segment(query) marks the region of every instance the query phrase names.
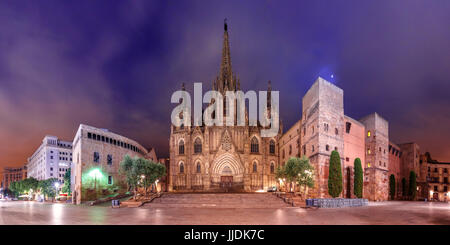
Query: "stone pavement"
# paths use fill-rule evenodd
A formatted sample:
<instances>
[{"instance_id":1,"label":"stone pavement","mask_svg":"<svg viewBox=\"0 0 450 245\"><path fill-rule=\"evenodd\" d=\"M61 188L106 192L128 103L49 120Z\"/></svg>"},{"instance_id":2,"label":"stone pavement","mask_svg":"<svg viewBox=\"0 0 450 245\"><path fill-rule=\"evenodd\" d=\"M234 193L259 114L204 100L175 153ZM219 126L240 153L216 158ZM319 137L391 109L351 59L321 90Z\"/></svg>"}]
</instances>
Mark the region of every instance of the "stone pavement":
<instances>
[{"instance_id":1,"label":"stone pavement","mask_svg":"<svg viewBox=\"0 0 450 245\"><path fill-rule=\"evenodd\" d=\"M57 204L15 201L0 201L0 224L51 224L55 225L64 224L156 224L184 224L188 225L203 224L259 224L263 225L270 224L278 225L301 224L387 224L391 225L402 224L441 224L450 225L450 203L410 202L403 201L369 203L369 206L352 208L320 209L311 209L288 207L284 207L282 202L277 204L278 199L270 200L275 197L270 194L259 194L262 196L245 196L254 194L212 194L197 194L193 197L187 198L190 194L172 194L181 196L170 197L170 195L153 204L147 204L140 208L127 208L113 209L109 207L101 207L77 206L69 204ZM193 203L198 204L197 200L205 200L200 207L193 207ZM241 200L233 207L231 200ZM163 203L172 203L165 208ZM253 200L261 204L252 203L248 200Z\"/></svg>"}]
</instances>

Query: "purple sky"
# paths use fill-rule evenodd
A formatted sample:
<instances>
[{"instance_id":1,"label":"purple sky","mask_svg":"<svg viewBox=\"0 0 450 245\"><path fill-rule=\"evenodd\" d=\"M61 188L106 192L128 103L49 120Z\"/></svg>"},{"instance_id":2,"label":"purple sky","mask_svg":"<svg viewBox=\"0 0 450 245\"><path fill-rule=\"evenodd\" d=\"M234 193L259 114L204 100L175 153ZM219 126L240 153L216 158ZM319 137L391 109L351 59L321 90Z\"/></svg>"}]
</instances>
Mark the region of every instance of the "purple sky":
<instances>
[{"instance_id":1,"label":"purple sky","mask_svg":"<svg viewBox=\"0 0 450 245\"><path fill-rule=\"evenodd\" d=\"M243 90L264 90L271 79L273 89L280 91L281 118L286 129L301 117L301 98L319 74L335 83L344 90L345 114L356 119L376 111L390 122L390 139L397 143L416 141L423 152L430 151L434 159L450 162L450 0L418 1L187 1L5 1L0 2L0 129L0 167L22 165L39 145L45 134L55 135L67 140L72 140L78 125L82 123L108 129L138 141L146 147L155 147L159 156L168 156L168 139L170 131L171 95L184 81L188 90L193 90L193 82L203 82L207 90L219 70L224 18L228 19L233 69L240 77Z\"/></svg>"}]
</instances>

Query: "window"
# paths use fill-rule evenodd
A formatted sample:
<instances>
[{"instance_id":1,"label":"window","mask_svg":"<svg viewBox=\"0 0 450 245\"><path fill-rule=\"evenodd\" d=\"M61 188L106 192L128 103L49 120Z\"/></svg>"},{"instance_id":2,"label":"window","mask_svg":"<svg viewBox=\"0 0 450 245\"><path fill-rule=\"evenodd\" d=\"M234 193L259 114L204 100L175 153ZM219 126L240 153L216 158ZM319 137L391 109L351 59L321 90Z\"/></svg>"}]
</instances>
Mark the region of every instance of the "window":
<instances>
[{"instance_id":1,"label":"window","mask_svg":"<svg viewBox=\"0 0 450 245\"><path fill-rule=\"evenodd\" d=\"M107 157L107 163L108 165L112 165L112 155L108 154Z\"/></svg>"},{"instance_id":2,"label":"window","mask_svg":"<svg viewBox=\"0 0 450 245\"><path fill-rule=\"evenodd\" d=\"M328 129L328 124L326 123L324 123L324 129L327 133Z\"/></svg>"},{"instance_id":3,"label":"window","mask_svg":"<svg viewBox=\"0 0 450 245\"><path fill-rule=\"evenodd\" d=\"M371 151L368 147L367 152L367 154L371 154Z\"/></svg>"},{"instance_id":4,"label":"window","mask_svg":"<svg viewBox=\"0 0 450 245\"><path fill-rule=\"evenodd\" d=\"M98 152L94 152L93 159L94 162L98 163L100 158L99 153Z\"/></svg>"},{"instance_id":5,"label":"window","mask_svg":"<svg viewBox=\"0 0 450 245\"><path fill-rule=\"evenodd\" d=\"M112 185L113 181L112 180L112 176L108 176L108 185Z\"/></svg>"},{"instance_id":6,"label":"window","mask_svg":"<svg viewBox=\"0 0 450 245\"><path fill-rule=\"evenodd\" d=\"M338 151L338 148L336 147L333 149L336 151Z\"/></svg>"},{"instance_id":7,"label":"window","mask_svg":"<svg viewBox=\"0 0 450 245\"><path fill-rule=\"evenodd\" d=\"M446 168L444 168L443 172L446 173L448 173L448 169Z\"/></svg>"},{"instance_id":8,"label":"window","mask_svg":"<svg viewBox=\"0 0 450 245\"><path fill-rule=\"evenodd\" d=\"M428 172L430 172L430 167L428 167Z\"/></svg>"},{"instance_id":9,"label":"window","mask_svg":"<svg viewBox=\"0 0 450 245\"><path fill-rule=\"evenodd\" d=\"M285 150L283 148L282 153L282 157L284 160L285 156Z\"/></svg>"},{"instance_id":10,"label":"window","mask_svg":"<svg viewBox=\"0 0 450 245\"><path fill-rule=\"evenodd\" d=\"M303 145L302 149L303 147L303 155L306 155L306 145Z\"/></svg>"},{"instance_id":11,"label":"window","mask_svg":"<svg viewBox=\"0 0 450 245\"><path fill-rule=\"evenodd\" d=\"M93 138L92 137L92 135L89 131L88 134L87 134L89 139Z\"/></svg>"},{"instance_id":12,"label":"window","mask_svg":"<svg viewBox=\"0 0 450 245\"><path fill-rule=\"evenodd\" d=\"M314 145L312 145L312 152L314 152Z\"/></svg>"},{"instance_id":13,"label":"window","mask_svg":"<svg viewBox=\"0 0 450 245\"><path fill-rule=\"evenodd\" d=\"M201 153L202 151L202 143L200 139L201 138L196 138L194 142L194 153Z\"/></svg>"},{"instance_id":14,"label":"window","mask_svg":"<svg viewBox=\"0 0 450 245\"><path fill-rule=\"evenodd\" d=\"M338 133L339 133L337 128L335 128L335 134L338 135Z\"/></svg>"},{"instance_id":15,"label":"window","mask_svg":"<svg viewBox=\"0 0 450 245\"><path fill-rule=\"evenodd\" d=\"M329 145L326 145L326 151L329 151Z\"/></svg>"},{"instance_id":16,"label":"window","mask_svg":"<svg viewBox=\"0 0 450 245\"><path fill-rule=\"evenodd\" d=\"M289 145L289 155L293 154L292 153L292 145Z\"/></svg>"},{"instance_id":17,"label":"window","mask_svg":"<svg viewBox=\"0 0 450 245\"><path fill-rule=\"evenodd\" d=\"M448 183L448 177L444 177L444 183Z\"/></svg>"},{"instance_id":18,"label":"window","mask_svg":"<svg viewBox=\"0 0 450 245\"><path fill-rule=\"evenodd\" d=\"M179 154L184 154L184 142L182 139L179 143Z\"/></svg>"},{"instance_id":19,"label":"window","mask_svg":"<svg viewBox=\"0 0 450 245\"><path fill-rule=\"evenodd\" d=\"M371 165L370 163L369 163L367 163L367 167L369 167L370 169Z\"/></svg>"},{"instance_id":20,"label":"window","mask_svg":"<svg viewBox=\"0 0 450 245\"><path fill-rule=\"evenodd\" d=\"M275 170L274 167L274 163L272 162L270 166L270 173L273 174Z\"/></svg>"},{"instance_id":21,"label":"window","mask_svg":"<svg viewBox=\"0 0 450 245\"><path fill-rule=\"evenodd\" d=\"M368 131L367 133L367 137L370 137L371 135L371 131Z\"/></svg>"},{"instance_id":22,"label":"window","mask_svg":"<svg viewBox=\"0 0 450 245\"><path fill-rule=\"evenodd\" d=\"M438 172L438 169L436 168L434 168L434 172Z\"/></svg>"},{"instance_id":23,"label":"window","mask_svg":"<svg viewBox=\"0 0 450 245\"><path fill-rule=\"evenodd\" d=\"M379 152L381 152L381 147L379 147Z\"/></svg>"},{"instance_id":24,"label":"window","mask_svg":"<svg viewBox=\"0 0 450 245\"><path fill-rule=\"evenodd\" d=\"M258 141L256 137L253 137L251 141L251 153L258 153L259 151L259 145Z\"/></svg>"},{"instance_id":25,"label":"window","mask_svg":"<svg viewBox=\"0 0 450 245\"><path fill-rule=\"evenodd\" d=\"M448 186L444 186L444 187L443 191L446 192L448 191Z\"/></svg>"},{"instance_id":26,"label":"window","mask_svg":"<svg viewBox=\"0 0 450 245\"><path fill-rule=\"evenodd\" d=\"M349 157L346 157L346 161L349 162Z\"/></svg>"},{"instance_id":27,"label":"window","mask_svg":"<svg viewBox=\"0 0 450 245\"><path fill-rule=\"evenodd\" d=\"M269 146L269 150L270 154L274 154L275 152L275 144L274 140L270 140Z\"/></svg>"},{"instance_id":28,"label":"window","mask_svg":"<svg viewBox=\"0 0 450 245\"><path fill-rule=\"evenodd\" d=\"M350 122L346 122L346 133L350 133L351 125L351 123Z\"/></svg>"},{"instance_id":29,"label":"window","mask_svg":"<svg viewBox=\"0 0 450 245\"><path fill-rule=\"evenodd\" d=\"M438 190L438 186L434 186L434 191L437 192Z\"/></svg>"},{"instance_id":30,"label":"window","mask_svg":"<svg viewBox=\"0 0 450 245\"><path fill-rule=\"evenodd\" d=\"M200 163L197 163L197 173L201 173L201 167Z\"/></svg>"},{"instance_id":31,"label":"window","mask_svg":"<svg viewBox=\"0 0 450 245\"><path fill-rule=\"evenodd\" d=\"M257 164L255 161L253 164L253 173L256 173L257 171Z\"/></svg>"},{"instance_id":32,"label":"window","mask_svg":"<svg viewBox=\"0 0 450 245\"><path fill-rule=\"evenodd\" d=\"M180 163L180 170L179 168L180 172L180 173L184 173L184 164L182 163Z\"/></svg>"},{"instance_id":33,"label":"window","mask_svg":"<svg viewBox=\"0 0 450 245\"><path fill-rule=\"evenodd\" d=\"M312 134L314 134L314 126L312 126Z\"/></svg>"}]
</instances>

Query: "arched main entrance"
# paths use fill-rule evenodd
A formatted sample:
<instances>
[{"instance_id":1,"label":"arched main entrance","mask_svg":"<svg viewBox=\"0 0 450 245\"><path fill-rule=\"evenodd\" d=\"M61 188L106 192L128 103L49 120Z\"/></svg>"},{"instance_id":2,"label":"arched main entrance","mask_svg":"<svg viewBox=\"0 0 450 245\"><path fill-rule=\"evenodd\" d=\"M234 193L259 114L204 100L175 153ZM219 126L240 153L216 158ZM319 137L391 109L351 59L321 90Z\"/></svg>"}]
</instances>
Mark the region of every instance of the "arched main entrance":
<instances>
[{"instance_id":1,"label":"arched main entrance","mask_svg":"<svg viewBox=\"0 0 450 245\"><path fill-rule=\"evenodd\" d=\"M238 191L243 189L243 181L244 167L237 158L237 157L232 154L227 152L222 154L216 158L212 166L211 177L211 186L217 188L228 191Z\"/></svg>"}]
</instances>

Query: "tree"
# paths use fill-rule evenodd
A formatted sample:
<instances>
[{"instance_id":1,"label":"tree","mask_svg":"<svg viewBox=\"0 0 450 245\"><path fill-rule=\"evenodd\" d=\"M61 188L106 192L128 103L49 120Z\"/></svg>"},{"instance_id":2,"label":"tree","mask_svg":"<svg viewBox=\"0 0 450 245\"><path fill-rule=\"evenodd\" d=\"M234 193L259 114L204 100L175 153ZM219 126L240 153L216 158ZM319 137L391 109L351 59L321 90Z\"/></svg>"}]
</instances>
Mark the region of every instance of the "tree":
<instances>
[{"instance_id":1,"label":"tree","mask_svg":"<svg viewBox=\"0 0 450 245\"><path fill-rule=\"evenodd\" d=\"M303 186L303 193L305 197L307 193L307 188L313 188L314 186L314 167L310 165L309 159L305 156L301 157L303 158L297 160L298 165L297 167L298 169L297 182L299 186Z\"/></svg>"},{"instance_id":2,"label":"tree","mask_svg":"<svg viewBox=\"0 0 450 245\"><path fill-rule=\"evenodd\" d=\"M276 170L275 171L275 177L276 181L285 180L286 176L285 172L284 167L278 166ZM281 186L280 187L281 189Z\"/></svg>"},{"instance_id":3,"label":"tree","mask_svg":"<svg viewBox=\"0 0 450 245\"><path fill-rule=\"evenodd\" d=\"M38 187L43 195L45 196L43 197L52 197L52 198L56 196L56 190L55 183L59 180L55 178L52 178L48 179L39 181L38 186Z\"/></svg>"},{"instance_id":4,"label":"tree","mask_svg":"<svg viewBox=\"0 0 450 245\"><path fill-rule=\"evenodd\" d=\"M357 198L362 198L363 194L363 172L360 158L356 158L354 161L354 193Z\"/></svg>"},{"instance_id":5,"label":"tree","mask_svg":"<svg viewBox=\"0 0 450 245\"><path fill-rule=\"evenodd\" d=\"M393 199L394 201L396 191L395 188L396 188L395 177L393 174L391 174L389 180L389 193L392 201Z\"/></svg>"},{"instance_id":6,"label":"tree","mask_svg":"<svg viewBox=\"0 0 450 245\"><path fill-rule=\"evenodd\" d=\"M404 178L402 178L402 195L403 197L407 195L406 190L406 179Z\"/></svg>"},{"instance_id":7,"label":"tree","mask_svg":"<svg viewBox=\"0 0 450 245\"><path fill-rule=\"evenodd\" d=\"M137 190L141 175L139 171L139 166L136 165L136 159L138 158L131 158L128 154L124 156L124 157L120 164L119 174L125 175L126 179L126 182L128 186L128 189L133 191L134 194L133 197L135 200L137 196Z\"/></svg>"},{"instance_id":8,"label":"tree","mask_svg":"<svg viewBox=\"0 0 450 245\"><path fill-rule=\"evenodd\" d=\"M341 163L339 153L336 151L332 151L330 158L329 170L328 185L328 191L330 195L334 198L338 197L341 193L343 188L342 180Z\"/></svg>"},{"instance_id":9,"label":"tree","mask_svg":"<svg viewBox=\"0 0 450 245\"><path fill-rule=\"evenodd\" d=\"M64 186L62 188L62 192L64 193L68 193L66 194L71 195L71 168L69 168L66 172L64 176Z\"/></svg>"},{"instance_id":10,"label":"tree","mask_svg":"<svg viewBox=\"0 0 450 245\"><path fill-rule=\"evenodd\" d=\"M145 192L145 196L147 196L148 191L148 187L153 186L157 180L158 180L166 174L166 170L165 166L159 163L153 162L154 161L145 160L145 164L142 170L143 170L142 174L144 177L142 181L142 184L144 188Z\"/></svg>"},{"instance_id":11,"label":"tree","mask_svg":"<svg viewBox=\"0 0 450 245\"><path fill-rule=\"evenodd\" d=\"M415 198L417 193L417 189L416 174L414 171L410 171L409 182L409 190L408 194L411 198L413 201Z\"/></svg>"},{"instance_id":12,"label":"tree","mask_svg":"<svg viewBox=\"0 0 450 245\"><path fill-rule=\"evenodd\" d=\"M289 184L289 192L291 191L292 187L292 182L296 181L297 178L300 170L299 166L300 164L300 160L299 158L291 157L287 162L284 167L284 171L285 177L287 181Z\"/></svg>"},{"instance_id":13,"label":"tree","mask_svg":"<svg viewBox=\"0 0 450 245\"><path fill-rule=\"evenodd\" d=\"M18 197L19 193L19 189L18 182L14 181L15 182L11 182L9 186L9 189L14 197Z\"/></svg>"}]
</instances>

